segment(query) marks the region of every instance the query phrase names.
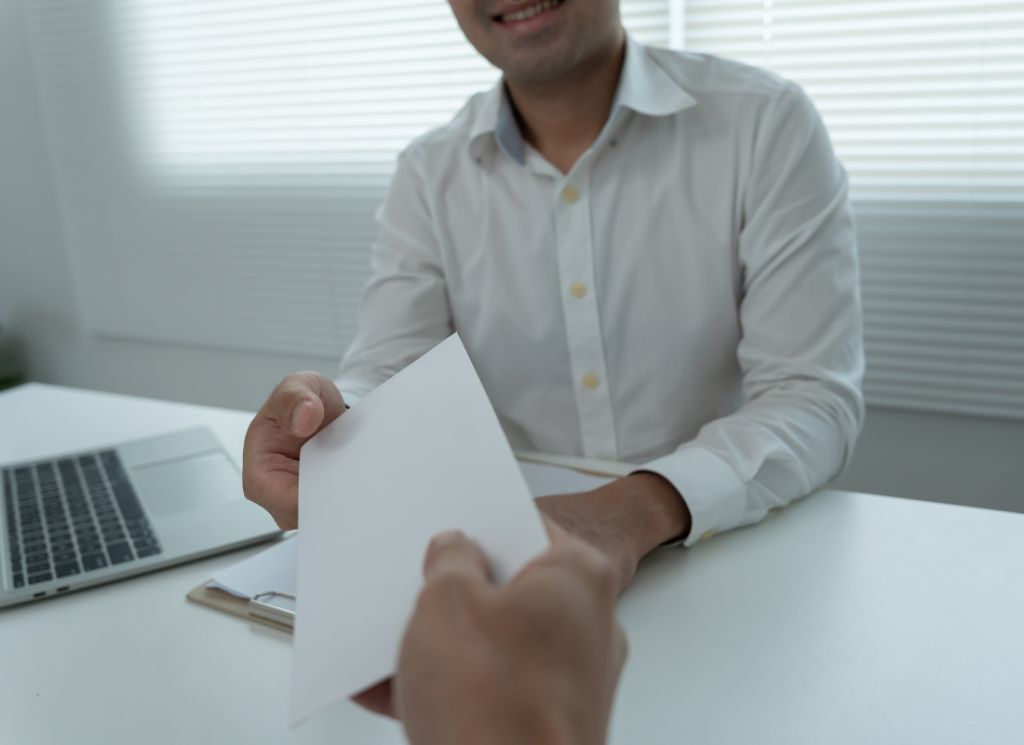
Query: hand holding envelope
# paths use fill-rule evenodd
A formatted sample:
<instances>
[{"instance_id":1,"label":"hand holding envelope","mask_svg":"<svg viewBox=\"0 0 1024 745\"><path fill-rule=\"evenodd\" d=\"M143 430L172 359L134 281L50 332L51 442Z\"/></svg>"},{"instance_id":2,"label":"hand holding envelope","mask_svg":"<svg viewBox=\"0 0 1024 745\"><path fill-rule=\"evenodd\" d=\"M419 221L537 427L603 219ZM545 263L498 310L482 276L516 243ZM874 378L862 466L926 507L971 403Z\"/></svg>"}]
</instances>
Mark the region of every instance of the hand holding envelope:
<instances>
[{"instance_id":1,"label":"hand holding envelope","mask_svg":"<svg viewBox=\"0 0 1024 745\"><path fill-rule=\"evenodd\" d=\"M542 520L486 395L459 337L454 335L366 397L302 447L298 488L303 511L299 547L292 713L294 723L389 676L395 671L402 635L422 585L422 561L433 535L458 528L483 549L492 577L500 586L549 545Z\"/></svg>"},{"instance_id":2,"label":"hand holding envelope","mask_svg":"<svg viewBox=\"0 0 1024 745\"><path fill-rule=\"evenodd\" d=\"M605 741L616 685L626 657L626 638L615 616L617 592L612 560L596 548L549 522L551 547L526 565L506 587L496 587L488 576L487 561L478 547L455 530L435 537L424 561L425 584L404 637L393 687L397 709L410 743L417 745L463 745L559 742L597 745Z\"/></svg>"}]
</instances>

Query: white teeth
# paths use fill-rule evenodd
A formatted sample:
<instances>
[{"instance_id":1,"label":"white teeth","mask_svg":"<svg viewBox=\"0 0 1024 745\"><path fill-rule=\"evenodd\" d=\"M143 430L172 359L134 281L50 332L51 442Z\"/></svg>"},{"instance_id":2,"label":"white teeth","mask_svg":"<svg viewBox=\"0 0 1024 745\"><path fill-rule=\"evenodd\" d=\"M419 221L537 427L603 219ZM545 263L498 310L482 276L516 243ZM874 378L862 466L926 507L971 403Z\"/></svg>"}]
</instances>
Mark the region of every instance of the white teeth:
<instances>
[{"instance_id":1,"label":"white teeth","mask_svg":"<svg viewBox=\"0 0 1024 745\"><path fill-rule=\"evenodd\" d=\"M499 18L502 22L507 23L525 20L531 18L540 13L556 7L564 0L544 0L535 5L517 12L504 14Z\"/></svg>"}]
</instances>

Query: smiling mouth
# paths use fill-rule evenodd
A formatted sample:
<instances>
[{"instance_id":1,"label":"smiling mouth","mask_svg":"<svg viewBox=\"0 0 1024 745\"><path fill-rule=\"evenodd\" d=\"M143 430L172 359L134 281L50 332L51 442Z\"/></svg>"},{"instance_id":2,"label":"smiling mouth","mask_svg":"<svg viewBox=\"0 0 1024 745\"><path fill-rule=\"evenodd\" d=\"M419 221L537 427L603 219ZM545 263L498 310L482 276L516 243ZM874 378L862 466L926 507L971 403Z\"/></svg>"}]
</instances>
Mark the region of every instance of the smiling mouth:
<instances>
[{"instance_id":1,"label":"smiling mouth","mask_svg":"<svg viewBox=\"0 0 1024 745\"><path fill-rule=\"evenodd\" d=\"M501 23L510 23L527 20L547 11L551 10L562 4L565 0L543 0L534 5L516 12L508 13L499 16L495 16L494 20Z\"/></svg>"}]
</instances>

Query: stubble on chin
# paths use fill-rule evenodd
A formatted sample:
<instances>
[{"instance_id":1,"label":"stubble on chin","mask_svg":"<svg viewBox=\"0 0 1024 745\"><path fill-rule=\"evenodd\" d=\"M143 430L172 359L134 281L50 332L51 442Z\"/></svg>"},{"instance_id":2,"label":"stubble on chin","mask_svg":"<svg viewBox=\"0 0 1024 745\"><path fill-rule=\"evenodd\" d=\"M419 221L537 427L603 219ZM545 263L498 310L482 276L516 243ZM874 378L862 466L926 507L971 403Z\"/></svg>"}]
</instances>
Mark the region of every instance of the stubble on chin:
<instances>
[{"instance_id":1,"label":"stubble on chin","mask_svg":"<svg viewBox=\"0 0 1024 745\"><path fill-rule=\"evenodd\" d=\"M465 35L480 53L503 72L505 79L525 85L545 84L567 76L585 57L587 45L581 24L570 17L563 17L532 34L521 36L504 36L495 26L493 10L499 6L497 1L481 3L476 9L473 21L477 28Z\"/></svg>"}]
</instances>

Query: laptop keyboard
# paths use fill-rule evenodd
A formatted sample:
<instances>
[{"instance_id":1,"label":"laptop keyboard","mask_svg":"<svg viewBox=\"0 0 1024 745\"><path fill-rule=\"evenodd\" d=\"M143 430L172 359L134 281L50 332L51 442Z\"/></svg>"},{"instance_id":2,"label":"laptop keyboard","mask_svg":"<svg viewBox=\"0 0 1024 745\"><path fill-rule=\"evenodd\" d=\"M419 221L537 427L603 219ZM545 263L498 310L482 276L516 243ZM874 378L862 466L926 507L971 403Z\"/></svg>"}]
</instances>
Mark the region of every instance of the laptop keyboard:
<instances>
[{"instance_id":1,"label":"laptop keyboard","mask_svg":"<svg viewBox=\"0 0 1024 745\"><path fill-rule=\"evenodd\" d=\"M8 548L15 589L160 554L161 548L115 451L107 451L4 469L2 476Z\"/></svg>"}]
</instances>

